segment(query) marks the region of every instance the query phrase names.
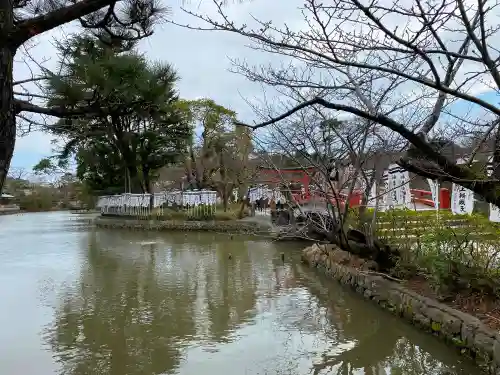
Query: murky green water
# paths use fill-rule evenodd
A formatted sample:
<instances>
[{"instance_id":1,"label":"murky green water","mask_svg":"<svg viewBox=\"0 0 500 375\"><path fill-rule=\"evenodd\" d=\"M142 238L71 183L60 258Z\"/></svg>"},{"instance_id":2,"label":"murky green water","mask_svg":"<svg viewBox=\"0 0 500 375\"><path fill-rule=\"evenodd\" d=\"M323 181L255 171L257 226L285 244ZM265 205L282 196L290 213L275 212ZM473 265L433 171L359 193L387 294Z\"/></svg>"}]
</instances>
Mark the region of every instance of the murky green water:
<instances>
[{"instance_id":1,"label":"murky green water","mask_svg":"<svg viewBox=\"0 0 500 375\"><path fill-rule=\"evenodd\" d=\"M298 261L300 244L273 244L246 238L207 234L171 234L92 231L79 216L65 213L0 216L0 375L48 375L52 374L101 375L199 374L210 375L298 374L375 375L462 375L479 374L477 368L435 339L418 331L304 267Z\"/></svg>"}]
</instances>

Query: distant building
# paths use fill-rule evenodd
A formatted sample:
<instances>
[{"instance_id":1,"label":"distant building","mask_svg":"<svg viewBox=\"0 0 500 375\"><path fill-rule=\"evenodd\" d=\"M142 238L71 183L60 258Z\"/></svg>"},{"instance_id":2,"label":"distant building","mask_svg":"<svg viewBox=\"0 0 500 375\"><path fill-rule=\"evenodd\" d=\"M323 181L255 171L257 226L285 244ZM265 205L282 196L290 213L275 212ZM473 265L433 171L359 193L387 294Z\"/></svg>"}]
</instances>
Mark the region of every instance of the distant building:
<instances>
[{"instance_id":1,"label":"distant building","mask_svg":"<svg viewBox=\"0 0 500 375\"><path fill-rule=\"evenodd\" d=\"M0 206L5 206L12 205L15 197L12 195L4 193L2 193L0 197Z\"/></svg>"},{"instance_id":2,"label":"distant building","mask_svg":"<svg viewBox=\"0 0 500 375\"><path fill-rule=\"evenodd\" d=\"M20 207L16 204L14 202L15 197L12 195L5 193L4 193L0 195L0 214L2 214L14 212L18 212Z\"/></svg>"}]
</instances>

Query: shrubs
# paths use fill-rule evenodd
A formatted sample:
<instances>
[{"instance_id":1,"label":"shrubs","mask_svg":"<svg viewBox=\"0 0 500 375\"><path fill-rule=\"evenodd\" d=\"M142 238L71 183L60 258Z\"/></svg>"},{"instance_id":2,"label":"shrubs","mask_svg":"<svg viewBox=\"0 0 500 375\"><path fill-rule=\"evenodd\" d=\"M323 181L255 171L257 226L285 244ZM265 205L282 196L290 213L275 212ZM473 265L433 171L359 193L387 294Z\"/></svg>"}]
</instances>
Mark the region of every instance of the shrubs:
<instances>
[{"instance_id":1,"label":"shrubs","mask_svg":"<svg viewBox=\"0 0 500 375\"><path fill-rule=\"evenodd\" d=\"M22 211L32 212L49 211L56 207L56 203L54 201L53 195L45 192L40 192L42 193L37 193L19 197L19 206Z\"/></svg>"},{"instance_id":2,"label":"shrubs","mask_svg":"<svg viewBox=\"0 0 500 375\"><path fill-rule=\"evenodd\" d=\"M378 218L378 235L399 248L401 256L393 270L394 276L406 279L416 276L424 276L440 295L449 296L463 292L500 297L500 284L497 280L500 275L500 236L499 225L491 222L482 215L462 216L455 216L448 212L440 212L438 217L435 211L413 212L409 210L396 211L384 213Z\"/></svg>"},{"instance_id":3,"label":"shrubs","mask_svg":"<svg viewBox=\"0 0 500 375\"><path fill-rule=\"evenodd\" d=\"M214 216L214 220L219 221L226 221L237 220L238 218L238 211L229 210L225 212L223 211L216 211L215 215Z\"/></svg>"},{"instance_id":4,"label":"shrubs","mask_svg":"<svg viewBox=\"0 0 500 375\"><path fill-rule=\"evenodd\" d=\"M201 207L192 210L178 209L174 209L167 207L160 209L155 209L151 215L139 218L141 219L150 220L157 220L188 221L229 221L238 219L241 211L241 205L230 205L226 211L223 211L223 208L217 206L214 211L208 208L206 210ZM243 211L243 218L249 215L248 208Z\"/></svg>"}]
</instances>

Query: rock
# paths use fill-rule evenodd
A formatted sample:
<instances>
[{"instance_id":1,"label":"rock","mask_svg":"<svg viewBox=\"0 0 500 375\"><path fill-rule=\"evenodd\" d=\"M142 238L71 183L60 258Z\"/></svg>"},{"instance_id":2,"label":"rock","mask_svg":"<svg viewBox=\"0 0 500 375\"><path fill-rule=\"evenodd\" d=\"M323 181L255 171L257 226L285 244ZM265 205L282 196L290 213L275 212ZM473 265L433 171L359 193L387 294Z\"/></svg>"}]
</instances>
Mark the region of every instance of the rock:
<instances>
[{"instance_id":1,"label":"rock","mask_svg":"<svg viewBox=\"0 0 500 375\"><path fill-rule=\"evenodd\" d=\"M325 251L330 252L338 251L342 251L337 245L333 244L325 244L324 247Z\"/></svg>"},{"instance_id":2,"label":"rock","mask_svg":"<svg viewBox=\"0 0 500 375\"><path fill-rule=\"evenodd\" d=\"M424 308L426 309L422 309L422 312L429 318L434 322L438 322L439 323L443 322L444 318L444 314L443 313L440 309L432 308Z\"/></svg>"},{"instance_id":3,"label":"rock","mask_svg":"<svg viewBox=\"0 0 500 375\"><path fill-rule=\"evenodd\" d=\"M303 250L303 256L304 256L306 260L310 260L312 257L313 251L314 253L314 248L311 246L307 247Z\"/></svg>"},{"instance_id":4,"label":"rock","mask_svg":"<svg viewBox=\"0 0 500 375\"><path fill-rule=\"evenodd\" d=\"M474 339L474 348L485 357L488 357L493 351L495 339L487 329L480 328L475 332Z\"/></svg>"},{"instance_id":5,"label":"rock","mask_svg":"<svg viewBox=\"0 0 500 375\"><path fill-rule=\"evenodd\" d=\"M414 314L413 317L413 321L418 325L424 329L429 329L431 325L431 320L425 316L421 314Z\"/></svg>"},{"instance_id":6,"label":"rock","mask_svg":"<svg viewBox=\"0 0 500 375\"><path fill-rule=\"evenodd\" d=\"M335 268L336 264L330 256L329 256L326 262L327 268L333 270Z\"/></svg>"},{"instance_id":7,"label":"rock","mask_svg":"<svg viewBox=\"0 0 500 375\"><path fill-rule=\"evenodd\" d=\"M311 247L313 251L318 252L322 252L322 250L318 244L316 243L314 243Z\"/></svg>"},{"instance_id":8,"label":"rock","mask_svg":"<svg viewBox=\"0 0 500 375\"><path fill-rule=\"evenodd\" d=\"M460 335L461 332L462 322L461 320L449 314L444 314L443 319L442 326L442 330L445 335L453 336Z\"/></svg>"},{"instance_id":9,"label":"rock","mask_svg":"<svg viewBox=\"0 0 500 375\"><path fill-rule=\"evenodd\" d=\"M461 338L463 342L467 344L467 346L473 345L474 341L474 335L477 328L477 325L475 321L472 324L468 321L463 321L462 327L461 330Z\"/></svg>"},{"instance_id":10,"label":"rock","mask_svg":"<svg viewBox=\"0 0 500 375\"><path fill-rule=\"evenodd\" d=\"M378 269L378 265L375 261L371 260L366 260L368 261L365 261L362 267L363 270L370 270L377 271Z\"/></svg>"},{"instance_id":11,"label":"rock","mask_svg":"<svg viewBox=\"0 0 500 375\"><path fill-rule=\"evenodd\" d=\"M357 265L363 270L372 269L377 269L377 263L372 260L362 259L345 251L341 250L335 245L313 245L309 248L304 250L304 254L311 254L311 266L316 266L323 272L367 298L376 302L383 308L404 317L427 331L431 331L449 343L459 348L462 352L471 354L478 364L489 369L489 373L500 375L500 333L496 334L474 317L446 306L433 299L422 296L417 293L406 288L402 285L388 280L380 276L364 272L353 267Z\"/></svg>"},{"instance_id":12,"label":"rock","mask_svg":"<svg viewBox=\"0 0 500 375\"><path fill-rule=\"evenodd\" d=\"M388 302L393 306L399 311L402 311L402 306L403 298L400 292L396 290L390 290L388 294Z\"/></svg>"},{"instance_id":13,"label":"rock","mask_svg":"<svg viewBox=\"0 0 500 375\"><path fill-rule=\"evenodd\" d=\"M493 359L496 365L500 367L500 336L498 333L497 336L494 341L493 346Z\"/></svg>"},{"instance_id":14,"label":"rock","mask_svg":"<svg viewBox=\"0 0 500 375\"><path fill-rule=\"evenodd\" d=\"M348 265L351 261L352 255L349 253L345 251L341 250L337 250L335 251L331 251L329 254L330 257L335 263L343 265Z\"/></svg>"}]
</instances>

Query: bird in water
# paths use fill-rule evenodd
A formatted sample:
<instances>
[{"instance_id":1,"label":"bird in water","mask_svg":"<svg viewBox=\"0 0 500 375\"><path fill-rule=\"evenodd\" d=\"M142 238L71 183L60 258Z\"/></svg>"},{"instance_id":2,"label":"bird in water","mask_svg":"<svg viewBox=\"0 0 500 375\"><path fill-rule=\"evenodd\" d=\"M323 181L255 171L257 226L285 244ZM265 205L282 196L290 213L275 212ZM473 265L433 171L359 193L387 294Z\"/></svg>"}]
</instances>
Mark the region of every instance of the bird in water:
<instances>
[{"instance_id":1,"label":"bird in water","mask_svg":"<svg viewBox=\"0 0 500 375\"><path fill-rule=\"evenodd\" d=\"M285 255L283 252L279 255L281 256L281 260L284 261L285 259Z\"/></svg>"},{"instance_id":2,"label":"bird in water","mask_svg":"<svg viewBox=\"0 0 500 375\"><path fill-rule=\"evenodd\" d=\"M232 254L230 253L229 252L228 259L232 259Z\"/></svg>"}]
</instances>

